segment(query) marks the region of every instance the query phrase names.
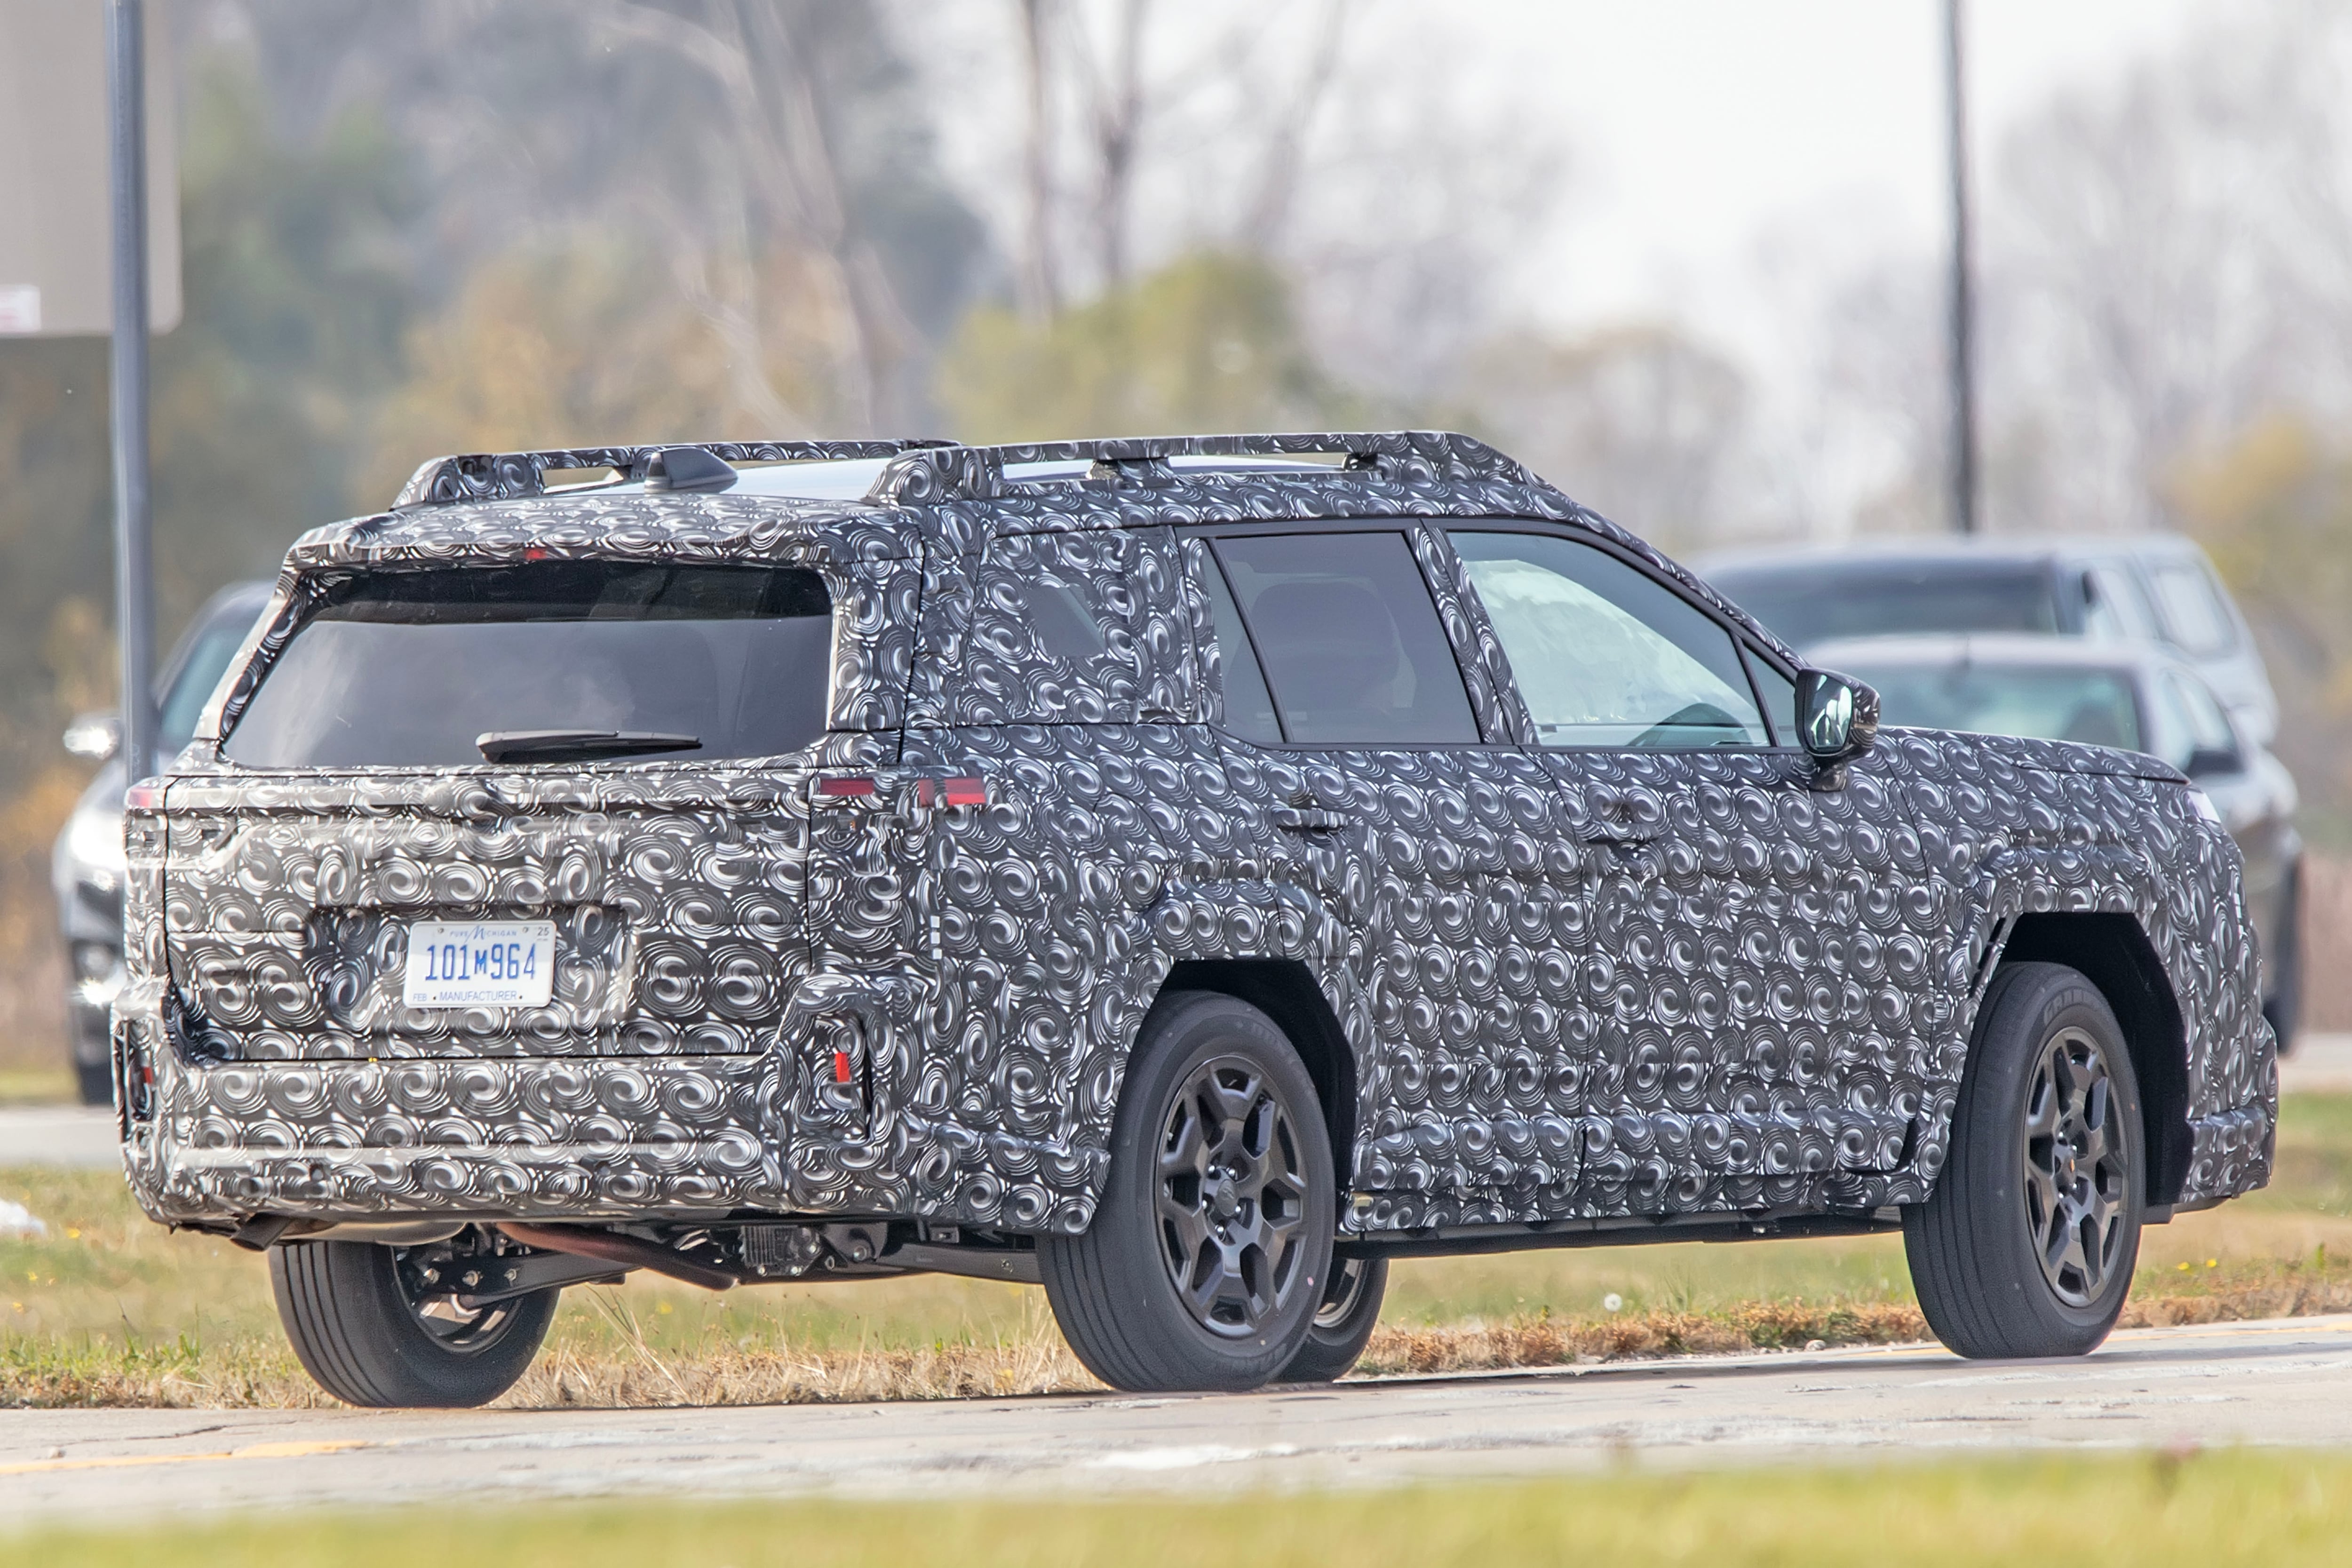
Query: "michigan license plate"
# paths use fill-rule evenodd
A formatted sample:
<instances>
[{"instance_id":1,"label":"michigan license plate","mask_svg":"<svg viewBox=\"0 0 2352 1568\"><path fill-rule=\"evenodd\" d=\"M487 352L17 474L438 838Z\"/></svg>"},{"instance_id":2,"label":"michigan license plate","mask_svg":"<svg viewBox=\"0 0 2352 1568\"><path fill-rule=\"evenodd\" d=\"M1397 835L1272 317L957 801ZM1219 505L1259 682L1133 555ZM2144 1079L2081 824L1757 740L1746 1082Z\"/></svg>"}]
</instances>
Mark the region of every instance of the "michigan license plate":
<instances>
[{"instance_id":1,"label":"michigan license plate","mask_svg":"<svg viewBox=\"0 0 2352 1568\"><path fill-rule=\"evenodd\" d=\"M483 1005L545 1006L552 995L555 926L551 921L462 922L416 921L409 926L404 991L404 1004L415 1007Z\"/></svg>"}]
</instances>

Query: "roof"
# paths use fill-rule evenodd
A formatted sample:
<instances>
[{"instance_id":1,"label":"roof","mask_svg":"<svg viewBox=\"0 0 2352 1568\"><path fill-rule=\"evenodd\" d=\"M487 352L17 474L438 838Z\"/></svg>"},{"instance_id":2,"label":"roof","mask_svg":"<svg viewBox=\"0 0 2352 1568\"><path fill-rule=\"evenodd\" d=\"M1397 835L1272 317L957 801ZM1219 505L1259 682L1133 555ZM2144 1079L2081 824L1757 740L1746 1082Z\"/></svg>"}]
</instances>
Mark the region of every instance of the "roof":
<instances>
[{"instance_id":1,"label":"roof","mask_svg":"<svg viewBox=\"0 0 2352 1568\"><path fill-rule=\"evenodd\" d=\"M1789 646L1642 539L1577 503L1516 460L1473 437L1447 432L1391 431L1129 437L989 447L931 441L716 443L695 447L619 447L456 456L423 464L392 510L310 531L297 541L286 562L290 572L384 563L583 558L723 561L905 559L927 539L961 549L992 535L1058 530L1289 520L1507 517L1550 521L1601 538L1639 557L1749 629L1762 645L1796 663ZM801 465L799 479L764 474L759 465ZM562 482L586 470L604 470L583 485ZM807 470L823 468L825 485L805 483ZM687 482L663 489L673 465ZM713 458L739 469L711 475ZM704 475L724 488L695 488Z\"/></svg>"},{"instance_id":2,"label":"roof","mask_svg":"<svg viewBox=\"0 0 2352 1568\"><path fill-rule=\"evenodd\" d=\"M1913 536L1869 537L1840 542L1748 548L1710 553L1698 563L1701 572L1710 574L1758 569L1796 568L1819 564L1980 562L2026 564L2134 555L2203 553L2194 541L2174 533L2143 533L2127 535L1981 536Z\"/></svg>"},{"instance_id":3,"label":"roof","mask_svg":"<svg viewBox=\"0 0 2352 1568\"><path fill-rule=\"evenodd\" d=\"M2062 635L1996 634L1937 634L1832 639L1811 648L1810 658L1826 668L1837 668L1841 658L1859 664L1948 665L1974 664L2005 668L2076 668L2137 675L2163 668L2194 674L2192 668L2158 645L2135 641L2091 639Z\"/></svg>"}]
</instances>

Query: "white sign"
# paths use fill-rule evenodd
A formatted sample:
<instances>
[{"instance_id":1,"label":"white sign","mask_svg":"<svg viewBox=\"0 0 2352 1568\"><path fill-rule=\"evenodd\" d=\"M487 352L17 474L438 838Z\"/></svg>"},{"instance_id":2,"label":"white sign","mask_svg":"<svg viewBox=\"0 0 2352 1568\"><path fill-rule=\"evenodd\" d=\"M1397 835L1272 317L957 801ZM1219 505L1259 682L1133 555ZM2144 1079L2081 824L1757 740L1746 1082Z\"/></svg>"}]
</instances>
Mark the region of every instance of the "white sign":
<instances>
[{"instance_id":1,"label":"white sign","mask_svg":"<svg viewBox=\"0 0 2352 1568\"><path fill-rule=\"evenodd\" d=\"M37 285L27 284L11 285L0 284L0 335L38 333L41 328L41 291Z\"/></svg>"},{"instance_id":2,"label":"white sign","mask_svg":"<svg viewBox=\"0 0 2352 1568\"><path fill-rule=\"evenodd\" d=\"M551 921L462 922L415 921L409 925L403 1001L412 1008L482 1005L539 1007L550 1002L554 975L555 925Z\"/></svg>"},{"instance_id":3,"label":"white sign","mask_svg":"<svg viewBox=\"0 0 2352 1568\"><path fill-rule=\"evenodd\" d=\"M110 329L112 305L106 6L98 0L0 0L0 335L105 335ZM144 6L150 325L159 334L175 326L182 311L178 177L171 17L175 6L153 4Z\"/></svg>"}]
</instances>

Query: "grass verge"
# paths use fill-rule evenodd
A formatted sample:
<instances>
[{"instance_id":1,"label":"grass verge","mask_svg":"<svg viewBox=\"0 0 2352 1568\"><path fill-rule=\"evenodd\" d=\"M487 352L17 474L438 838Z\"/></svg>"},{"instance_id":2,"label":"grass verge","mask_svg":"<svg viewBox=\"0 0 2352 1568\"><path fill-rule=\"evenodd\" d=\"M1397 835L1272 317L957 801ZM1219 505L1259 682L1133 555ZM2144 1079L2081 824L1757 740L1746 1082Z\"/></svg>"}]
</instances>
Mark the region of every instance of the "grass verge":
<instances>
[{"instance_id":1,"label":"grass verge","mask_svg":"<svg viewBox=\"0 0 2352 1568\"><path fill-rule=\"evenodd\" d=\"M1666 1474L1633 1471L1519 1483L1468 1483L1361 1493L1059 1500L598 1504L278 1515L121 1529L38 1531L10 1542L20 1560L107 1567L153 1563L272 1568L334 1562L342 1568L405 1568L464 1541L467 1555L520 1568L844 1568L852 1564L1167 1568L1221 1561L1349 1564L1348 1568L1495 1568L1501 1564L1707 1565L1711 1568L1878 1568L1894 1560L1914 1568L2008 1562L2129 1563L2139 1568L2339 1563L2352 1530L2352 1460L2334 1455L2174 1452Z\"/></svg>"}]
</instances>

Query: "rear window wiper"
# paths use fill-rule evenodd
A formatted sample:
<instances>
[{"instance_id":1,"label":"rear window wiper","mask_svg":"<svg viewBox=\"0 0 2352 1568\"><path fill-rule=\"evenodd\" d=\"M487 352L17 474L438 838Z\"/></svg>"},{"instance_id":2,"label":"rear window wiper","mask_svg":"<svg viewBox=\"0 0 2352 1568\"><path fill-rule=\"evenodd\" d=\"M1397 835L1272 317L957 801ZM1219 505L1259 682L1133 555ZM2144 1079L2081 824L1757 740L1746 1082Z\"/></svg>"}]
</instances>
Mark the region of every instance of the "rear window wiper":
<instances>
[{"instance_id":1,"label":"rear window wiper","mask_svg":"<svg viewBox=\"0 0 2352 1568\"><path fill-rule=\"evenodd\" d=\"M698 736L662 732L551 729L490 731L478 735L475 744L486 760L494 763L591 760L610 757L699 750L703 744Z\"/></svg>"}]
</instances>

